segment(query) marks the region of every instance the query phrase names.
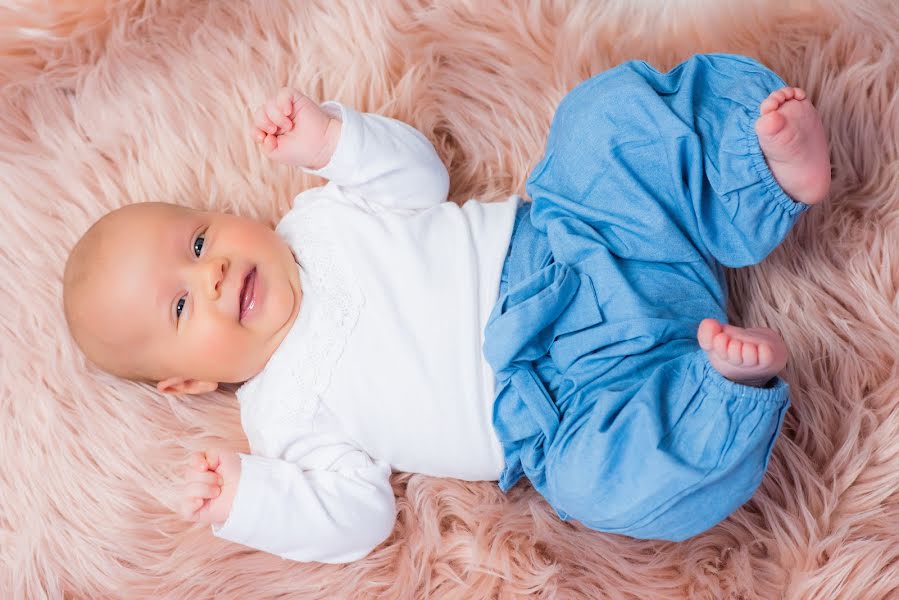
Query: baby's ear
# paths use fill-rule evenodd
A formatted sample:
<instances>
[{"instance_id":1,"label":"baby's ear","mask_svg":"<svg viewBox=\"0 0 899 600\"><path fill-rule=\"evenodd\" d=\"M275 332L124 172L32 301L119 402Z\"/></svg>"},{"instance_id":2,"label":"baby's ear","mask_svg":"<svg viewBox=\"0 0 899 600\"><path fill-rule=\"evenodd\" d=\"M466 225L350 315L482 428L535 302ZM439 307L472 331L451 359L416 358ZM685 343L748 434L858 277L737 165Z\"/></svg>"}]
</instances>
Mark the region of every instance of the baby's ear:
<instances>
[{"instance_id":1,"label":"baby's ear","mask_svg":"<svg viewBox=\"0 0 899 600\"><path fill-rule=\"evenodd\" d=\"M167 394L201 394L213 391L218 388L218 383L185 378L181 377L173 377L158 382L157 387L159 392Z\"/></svg>"}]
</instances>

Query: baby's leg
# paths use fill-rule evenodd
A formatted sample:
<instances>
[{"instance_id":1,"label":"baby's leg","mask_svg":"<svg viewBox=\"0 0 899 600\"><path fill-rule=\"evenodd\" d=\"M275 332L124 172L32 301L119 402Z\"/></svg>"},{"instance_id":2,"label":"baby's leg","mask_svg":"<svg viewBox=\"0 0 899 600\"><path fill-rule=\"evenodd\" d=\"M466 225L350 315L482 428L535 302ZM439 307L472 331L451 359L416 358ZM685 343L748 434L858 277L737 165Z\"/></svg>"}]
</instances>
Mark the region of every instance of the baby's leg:
<instances>
[{"instance_id":1,"label":"baby's leg","mask_svg":"<svg viewBox=\"0 0 899 600\"><path fill-rule=\"evenodd\" d=\"M545 483L536 477L538 488L563 518L574 518L591 528L635 537L679 541L694 536L721 521L749 499L763 478L773 445L789 403L786 383L776 378L768 388L749 387L728 381L711 368L700 350L667 361L647 373L642 381L632 380L615 388L587 383L584 393L573 394L545 453ZM613 370L632 369L623 362ZM649 357L637 357L639 362L647 365Z\"/></svg>"},{"instance_id":2,"label":"baby's leg","mask_svg":"<svg viewBox=\"0 0 899 600\"><path fill-rule=\"evenodd\" d=\"M583 239L603 245L617 257L642 261L708 265L709 278L697 272L710 288L723 287L722 265L737 267L758 263L783 239L801 212L826 196L830 181L828 150L821 120L802 90L787 86L775 73L749 58L723 55L698 55L664 74L645 63L630 62L595 77L574 89L561 103L550 130L546 154L528 181L528 191L534 200L532 217L536 228L549 232L593 228ZM730 380L751 385L763 385L783 367L788 353L780 336L771 330L723 327L710 311L698 332L699 342L715 369ZM558 261L574 264L590 253L589 244L556 243L552 251Z\"/></svg>"},{"instance_id":3,"label":"baby's leg","mask_svg":"<svg viewBox=\"0 0 899 600\"><path fill-rule=\"evenodd\" d=\"M831 177L826 137L820 117L802 88L785 87L771 93L760 105L760 116L755 125L763 155L776 180L788 195L795 200L810 205L820 203L827 195ZM769 381L785 366L788 354L785 343L778 333L768 328L755 328L747 329L723 324L709 317L700 324L697 337L701 347L707 352L711 364L720 373L729 379L747 385L763 385Z\"/></svg>"},{"instance_id":4,"label":"baby's leg","mask_svg":"<svg viewBox=\"0 0 899 600\"><path fill-rule=\"evenodd\" d=\"M676 263L707 262L713 270L720 266L739 267L758 263L780 243L802 211L825 196L830 178L823 128L811 104L770 70L750 58L726 55L697 55L665 74L642 62L626 63L583 82L564 98L552 121L545 154L528 180L528 192L534 201L531 221L543 232L575 220L593 227L599 242L619 257L646 261ZM562 255L554 248L555 259L570 263L579 257Z\"/></svg>"},{"instance_id":5,"label":"baby's leg","mask_svg":"<svg viewBox=\"0 0 899 600\"><path fill-rule=\"evenodd\" d=\"M760 105L760 116L755 125L763 155L776 180L788 195L795 200L810 205L820 203L827 195L831 177L826 137L820 117L802 88L784 87L770 94ZM785 343L778 333L768 328L755 328L747 329L723 324L709 317L700 324L697 337L701 347L706 351L713 367L728 379L747 385L761 386L770 381L785 366L788 354Z\"/></svg>"}]
</instances>

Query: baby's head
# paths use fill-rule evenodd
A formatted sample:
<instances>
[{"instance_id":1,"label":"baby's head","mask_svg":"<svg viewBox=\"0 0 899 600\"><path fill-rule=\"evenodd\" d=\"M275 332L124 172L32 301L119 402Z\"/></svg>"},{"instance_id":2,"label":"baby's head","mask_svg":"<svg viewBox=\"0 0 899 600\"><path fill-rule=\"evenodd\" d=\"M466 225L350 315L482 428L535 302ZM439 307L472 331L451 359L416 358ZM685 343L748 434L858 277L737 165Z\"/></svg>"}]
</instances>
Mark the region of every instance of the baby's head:
<instances>
[{"instance_id":1,"label":"baby's head","mask_svg":"<svg viewBox=\"0 0 899 600\"><path fill-rule=\"evenodd\" d=\"M302 296L296 262L288 246L270 227L250 219L222 213L199 211L165 203L143 203L126 206L104 216L89 229L71 251L64 273L64 312L74 339L89 359L108 372L130 379L156 382L161 392L198 393L214 390L220 382L242 382L260 372L290 328L298 312Z\"/></svg>"}]
</instances>

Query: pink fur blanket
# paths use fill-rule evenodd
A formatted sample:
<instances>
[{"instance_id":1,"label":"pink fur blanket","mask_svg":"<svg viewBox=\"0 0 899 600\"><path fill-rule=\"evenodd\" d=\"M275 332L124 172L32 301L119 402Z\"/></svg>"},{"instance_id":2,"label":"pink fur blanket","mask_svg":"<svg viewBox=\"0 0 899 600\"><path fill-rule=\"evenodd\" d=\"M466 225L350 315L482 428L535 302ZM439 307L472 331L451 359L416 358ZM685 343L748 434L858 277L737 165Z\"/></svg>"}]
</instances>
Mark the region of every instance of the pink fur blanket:
<instances>
[{"instance_id":1,"label":"pink fur blanket","mask_svg":"<svg viewBox=\"0 0 899 600\"><path fill-rule=\"evenodd\" d=\"M308 598L899 598L899 295L899 6L892 0L766 2L761 0L581 1L324 0L304 2L71 0L0 9L0 331L3 345L0 377L0 598L267 598L279 595ZM785 376L793 387L793 402L766 477L752 501L715 529L681 544L636 541L561 522L526 483L505 496L491 483L474 484L399 473L394 479L399 519L391 538L363 561L345 567L292 563L216 539L207 529L180 522L173 512L176 474L189 450L213 446L246 449L232 392L197 398L163 398L144 386L114 380L86 364L67 334L60 306L61 275L67 251L90 223L108 210L135 201L160 200L233 211L275 223L297 192L318 182L266 159L249 138L250 109L283 84L411 122L431 139L451 171L453 199L495 199L517 191L539 157L554 105L578 81L627 59L644 58L665 70L695 52L734 51L757 57L809 93L821 112L831 140L834 180L830 201L807 214L787 241L763 265L731 275L734 321L778 328L792 350Z\"/></svg>"}]
</instances>

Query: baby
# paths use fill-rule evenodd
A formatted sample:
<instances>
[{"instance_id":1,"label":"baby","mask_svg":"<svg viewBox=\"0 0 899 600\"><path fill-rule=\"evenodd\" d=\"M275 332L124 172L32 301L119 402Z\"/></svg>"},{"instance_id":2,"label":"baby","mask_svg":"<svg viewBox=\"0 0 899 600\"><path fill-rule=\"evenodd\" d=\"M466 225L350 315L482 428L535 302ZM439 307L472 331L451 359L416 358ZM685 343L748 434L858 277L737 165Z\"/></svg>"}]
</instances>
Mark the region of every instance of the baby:
<instances>
[{"instance_id":1,"label":"baby","mask_svg":"<svg viewBox=\"0 0 899 600\"><path fill-rule=\"evenodd\" d=\"M241 420L253 454L210 451L191 455L181 493L183 518L211 525L215 535L296 561L344 562L362 558L390 534L396 517L389 476L393 469L470 480L496 480L505 492L524 475L561 516L594 529L643 538L683 540L713 526L749 499L760 482L789 401L786 383L776 376L788 360L785 344L774 330L726 325L724 268L756 264L781 242L800 213L827 196L831 172L821 118L804 94L752 59L729 55L699 55L663 75L644 62L630 62L590 78L563 98L549 131L546 152L526 182L531 201L448 203L448 173L426 137L406 124L329 102L320 106L298 92L285 88L256 112L253 135L272 159L323 176L328 184L299 194L276 230L246 218L158 203L137 203L112 212L94 224L71 251L64 277L64 311L74 338L90 360L115 375L154 383L162 393L200 394L237 381Z\"/></svg>"}]
</instances>

